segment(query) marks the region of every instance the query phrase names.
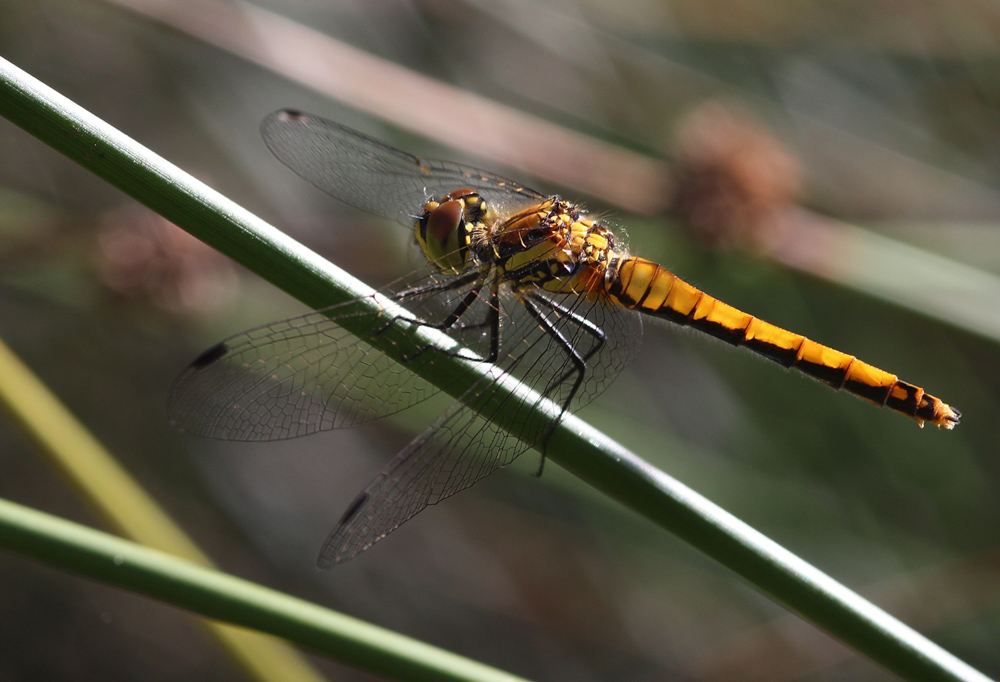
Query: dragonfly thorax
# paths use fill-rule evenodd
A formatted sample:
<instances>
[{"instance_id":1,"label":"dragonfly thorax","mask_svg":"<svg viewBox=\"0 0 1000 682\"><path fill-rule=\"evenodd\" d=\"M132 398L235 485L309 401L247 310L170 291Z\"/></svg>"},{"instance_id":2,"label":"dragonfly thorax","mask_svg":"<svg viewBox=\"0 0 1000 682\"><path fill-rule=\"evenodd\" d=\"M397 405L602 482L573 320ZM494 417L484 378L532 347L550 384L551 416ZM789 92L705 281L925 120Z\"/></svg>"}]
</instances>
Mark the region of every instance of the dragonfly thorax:
<instances>
[{"instance_id":1,"label":"dragonfly thorax","mask_svg":"<svg viewBox=\"0 0 1000 682\"><path fill-rule=\"evenodd\" d=\"M504 272L506 278L515 282L515 286L533 286L554 292L596 294L603 293L609 264L617 258L612 232L591 218L577 205L554 196L509 218L488 233L493 245L494 261Z\"/></svg>"},{"instance_id":2,"label":"dragonfly thorax","mask_svg":"<svg viewBox=\"0 0 1000 682\"><path fill-rule=\"evenodd\" d=\"M424 206L423 212L416 222L415 233L417 241L428 260L444 274L456 274L463 271L468 263L470 246L473 233L483 230L489 215L486 202L473 189L460 189L449 193L439 200L430 200Z\"/></svg>"}]
</instances>

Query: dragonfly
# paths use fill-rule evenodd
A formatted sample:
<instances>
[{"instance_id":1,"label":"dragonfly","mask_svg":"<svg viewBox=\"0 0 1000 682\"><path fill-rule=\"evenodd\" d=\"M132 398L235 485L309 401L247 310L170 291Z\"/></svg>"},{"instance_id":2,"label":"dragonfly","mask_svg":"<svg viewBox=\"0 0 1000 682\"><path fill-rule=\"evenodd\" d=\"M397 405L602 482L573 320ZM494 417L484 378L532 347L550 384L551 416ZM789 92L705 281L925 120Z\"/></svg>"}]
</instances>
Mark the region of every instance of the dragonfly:
<instances>
[{"instance_id":1,"label":"dragonfly","mask_svg":"<svg viewBox=\"0 0 1000 682\"><path fill-rule=\"evenodd\" d=\"M424 266L384 290L392 309L359 299L256 328L222 341L197 357L176 380L167 405L172 422L182 430L229 441L272 441L357 425L398 412L428 398L441 389L409 370L417 362L427 366L462 358L468 366L496 370L453 379L469 384L454 403L408 444L352 502L323 545L317 564L323 569L355 557L422 510L466 488L533 448L541 451L560 420L598 396L634 356L645 315L688 326L915 420L952 430L961 414L923 389L851 356L751 316L697 289L653 261L628 254L617 242L613 230L578 204L465 165L416 157L337 123L290 109L268 115L261 127L263 139L276 158L312 185L349 205L399 222L411 231ZM451 348L426 347L395 357L377 350L392 346L392 334L425 328L442 332L456 342ZM513 375L531 390L522 405L496 400L501 376ZM498 409L515 411L507 430L493 421ZM536 409L541 401L551 401L557 411Z\"/></svg>"}]
</instances>

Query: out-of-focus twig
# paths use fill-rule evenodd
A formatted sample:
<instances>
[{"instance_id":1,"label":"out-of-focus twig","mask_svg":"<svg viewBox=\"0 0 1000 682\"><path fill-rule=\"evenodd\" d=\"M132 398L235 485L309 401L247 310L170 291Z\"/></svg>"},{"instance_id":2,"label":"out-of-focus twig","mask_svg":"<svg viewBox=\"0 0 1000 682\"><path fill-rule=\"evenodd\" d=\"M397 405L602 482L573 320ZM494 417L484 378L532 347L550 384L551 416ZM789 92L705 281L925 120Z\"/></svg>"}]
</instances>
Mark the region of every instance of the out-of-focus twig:
<instances>
[{"instance_id":1,"label":"out-of-focus twig","mask_svg":"<svg viewBox=\"0 0 1000 682\"><path fill-rule=\"evenodd\" d=\"M701 242L713 248L735 246L756 251L767 251L774 239L781 239L789 225L785 215L788 208L796 205L802 185L801 168L796 158L768 130L757 124L731 104L711 101L688 113L677 125L675 139L676 179L672 210L686 228Z\"/></svg>"},{"instance_id":2,"label":"out-of-focus twig","mask_svg":"<svg viewBox=\"0 0 1000 682\"><path fill-rule=\"evenodd\" d=\"M788 266L911 310L1000 343L1000 319L995 312L1000 309L1000 278L990 273L919 248L885 237L873 232L800 209L790 208L786 218L795 227L768 253L772 258Z\"/></svg>"},{"instance_id":3,"label":"out-of-focus twig","mask_svg":"<svg viewBox=\"0 0 1000 682\"><path fill-rule=\"evenodd\" d=\"M668 164L567 129L377 57L296 22L236 0L108 0L258 64L296 82L414 132L495 163L519 168L535 175L639 213L657 214L668 205L670 192Z\"/></svg>"}]
</instances>

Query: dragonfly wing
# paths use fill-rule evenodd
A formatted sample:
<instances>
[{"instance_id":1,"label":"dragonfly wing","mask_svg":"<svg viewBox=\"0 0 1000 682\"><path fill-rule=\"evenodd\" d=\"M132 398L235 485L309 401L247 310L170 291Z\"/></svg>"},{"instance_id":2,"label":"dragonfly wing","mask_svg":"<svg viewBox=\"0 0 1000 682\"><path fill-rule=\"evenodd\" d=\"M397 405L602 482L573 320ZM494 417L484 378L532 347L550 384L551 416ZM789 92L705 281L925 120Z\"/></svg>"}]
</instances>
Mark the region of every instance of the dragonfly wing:
<instances>
[{"instance_id":1,"label":"dragonfly wing","mask_svg":"<svg viewBox=\"0 0 1000 682\"><path fill-rule=\"evenodd\" d=\"M494 401L498 386L493 376L484 377L391 461L350 506L325 543L317 563L322 569L353 558L428 506L453 495L507 464L531 447L540 445L556 423L534 407L538 401L548 397L571 411L595 398L630 359L642 329L639 316L604 301L590 302L578 296L556 302L543 313L552 325L550 329L529 321L527 332L505 342L506 354L501 365L541 394L536 401L507 405ZM559 336L573 344L579 354L588 355L585 379L577 386L575 366ZM517 431L508 432L495 423L493 418L498 410L513 410ZM603 337L599 342L585 322L603 324ZM511 309L513 316L527 314L519 306Z\"/></svg>"},{"instance_id":2,"label":"dragonfly wing","mask_svg":"<svg viewBox=\"0 0 1000 682\"><path fill-rule=\"evenodd\" d=\"M358 424L400 411L433 395L439 390L345 330L336 322L348 316L359 318L375 335L390 322L384 314L372 313L357 300L251 330L235 336L207 350L180 375L171 390L167 408L172 422L180 429L215 438L242 441L274 441Z\"/></svg>"},{"instance_id":3,"label":"dragonfly wing","mask_svg":"<svg viewBox=\"0 0 1000 682\"><path fill-rule=\"evenodd\" d=\"M397 528L420 511L467 487L511 461L527 447L488 420L473 413L460 402L456 402L392 460L353 502L325 543L318 560L318 567L326 568L354 557Z\"/></svg>"},{"instance_id":4,"label":"dragonfly wing","mask_svg":"<svg viewBox=\"0 0 1000 682\"><path fill-rule=\"evenodd\" d=\"M441 322L474 289L480 278L474 271L463 277L445 276L429 265L388 286L382 293L410 311L397 319L384 312L372 312L370 299L363 298L243 332L208 349L188 366L173 384L167 405L172 423L181 430L225 440L248 441L271 441L297 437L325 430L348 427L393 414L427 398L440 390L407 369L405 361L395 361L363 340L385 334L391 326L410 329L416 324ZM470 350L467 357L483 357L489 346L488 329L482 325L489 302L477 298L469 307L461 325L454 325L448 333ZM447 359L441 353L421 353L421 362L434 363ZM348 332L340 323L348 324L355 332ZM451 372L452 379L461 380L461 375Z\"/></svg>"},{"instance_id":5,"label":"dragonfly wing","mask_svg":"<svg viewBox=\"0 0 1000 682\"><path fill-rule=\"evenodd\" d=\"M369 212L412 224L429 197L439 198L457 189L470 188L479 192L493 208L504 214L542 200L542 195L503 177L451 162L423 159L392 147L342 125L314 116L282 109L268 116L262 123L261 132L266 145L281 162L316 187L348 204Z\"/></svg>"}]
</instances>

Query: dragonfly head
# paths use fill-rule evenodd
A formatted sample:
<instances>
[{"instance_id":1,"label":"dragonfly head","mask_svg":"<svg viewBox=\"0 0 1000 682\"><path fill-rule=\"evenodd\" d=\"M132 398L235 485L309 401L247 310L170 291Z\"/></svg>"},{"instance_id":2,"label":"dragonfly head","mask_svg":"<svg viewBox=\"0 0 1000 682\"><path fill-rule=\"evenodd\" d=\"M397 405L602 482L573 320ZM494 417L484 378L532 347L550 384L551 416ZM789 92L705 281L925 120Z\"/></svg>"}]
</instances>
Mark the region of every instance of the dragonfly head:
<instances>
[{"instance_id":1,"label":"dragonfly head","mask_svg":"<svg viewBox=\"0 0 1000 682\"><path fill-rule=\"evenodd\" d=\"M471 189L458 189L444 196L440 201L432 200L425 204L423 213L417 221L415 232L417 241L428 260L443 273L456 274L465 270L468 260L472 229L483 221L487 211L485 202L480 195Z\"/></svg>"}]
</instances>

